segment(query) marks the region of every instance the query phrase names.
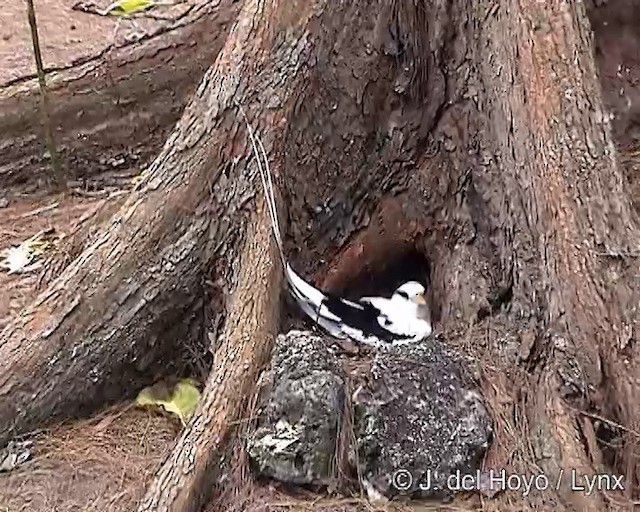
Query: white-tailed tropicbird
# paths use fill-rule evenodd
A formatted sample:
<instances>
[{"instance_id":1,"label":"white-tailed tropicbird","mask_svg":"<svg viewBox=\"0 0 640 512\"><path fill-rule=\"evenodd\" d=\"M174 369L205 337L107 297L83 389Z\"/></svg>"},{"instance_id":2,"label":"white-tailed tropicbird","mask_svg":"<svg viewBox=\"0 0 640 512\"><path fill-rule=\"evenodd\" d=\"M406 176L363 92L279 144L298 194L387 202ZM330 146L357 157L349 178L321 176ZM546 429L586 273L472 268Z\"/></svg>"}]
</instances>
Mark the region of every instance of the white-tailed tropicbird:
<instances>
[{"instance_id":1,"label":"white-tailed tropicbird","mask_svg":"<svg viewBox=\"0 0 640 512\"><path fill-rule=\"evenodd\" d=\"M429 336L432 331L429 308L424 297L425 289L423 285L415 281L406 282L395 291L390 299L381 297L365 297L352 301L318 289L304 281L292 268L285 257L279 226L271 173L265 149L260 139L255 135L241 106L240 110L245 120L253 152L257 162L272 228L290 293L304 313L336 339L344 339L349 338L356 342L376 347L400 345L419 341Z\"/></svg>"}]
</instances>

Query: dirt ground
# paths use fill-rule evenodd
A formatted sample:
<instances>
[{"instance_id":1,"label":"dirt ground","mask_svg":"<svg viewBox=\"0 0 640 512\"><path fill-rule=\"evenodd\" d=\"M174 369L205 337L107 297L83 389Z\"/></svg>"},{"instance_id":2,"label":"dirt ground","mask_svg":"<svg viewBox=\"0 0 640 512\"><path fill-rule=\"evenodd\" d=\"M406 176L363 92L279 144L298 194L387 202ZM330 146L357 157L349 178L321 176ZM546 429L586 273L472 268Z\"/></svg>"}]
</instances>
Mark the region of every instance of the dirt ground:
<instances>
[{"instance_id":1,"label":"dirt ground","mask_svg":"<svg viewBox=\"0 0 640 512\"><path fill-rule=\"evenodd\" d=\"M30 439L34 442L32 458L13 472L0 474L0 511L17 512L86 511L131 510L140 498L146 483L170 449L179 429L175 421L162 415L132 408L129 404L121 404L94 417L35 433ZM605 102L613 116L613 127L622 162L640 210L640 40L640 9L632 1L620 0L592 9L591 16L596 36L595 43ZM37 0L36 5L45 62L48 67L62 67L77 59L100 52L115 42L114 31L120 22L122 33L115 36L126 38L140 30L149 30L161 24L162 20L144 17L135 24L71 10L75 0ZM47 197L8 197L8 205L0 207L0 250L11 244L16 244L42 230L53 228L61 234L71 233L74 225L90 215L106 201L119 201L118 197L109 199L66 194ZM17 81L34 73L24 2L4 2L0 30L0 85ZM0 271L0 330L37 294L38 273L12 276ZM302 499L307 510L340 510L340 506L353 505L355 500L321 501L309 506L307 496L291 497L281 495L269 505L265 505L264 492L274 497L274 489L253 488L251 498L254 503L262 503L260 510L298 510ZM157 15L174 15L190 4L184 3L165 11L158 11ZM463 510L462 506L450 506L441 510ZM102 1L97 5L103 9L109 2ZM49 207L45 212L33 213L40 209ZM468 503L466 511L476 508Z\"/></svg>"},{"instance_id":2,"label":"dirt ground","mask_svg":"<svg viewBox=\"0 0 640 512\"><path fill-rule=\"evenodd\" d=\"M196 0L182 0L174 2L171 6L161 6L146 14L140 14L130 19L114 16L103 16L93 13L74 10L72 6L81 3L77 0L35 0L34 3L45 69L60 69L80 60L84 60L101 53L111 46L133 43L136 37L155 31L196 4ZM2 24L0 24L0 86L34 76L36 72L33 56L31 36L27 19L25 2L2 2ZM103 10L113 3L109 0L95 0L84 4L94 6L96 10Z\"/></svg>"},{"instance_id":3,"label":"dirt ground","mask_svg":"<svg viewBox=\"0 0 640 512\"><path fill-rule=\"evenodd\" d=\"M106 411L91 419L57 427L35 435L33 461L3 477L0 489L0 510L16 512L76 510L86 512L97 511L132 510L144 491L144 486L169 450L173 439L179 429L179 423L163 416L134 408L122 406Z\"/></svg>"},{"instance_id":4,"label":"dirt ground","mask_svg":"<svg viewBox=\"0 0 640 512\"><path fill-rule=\"evenodd\" d=\"M27 197L20 199L12 199L6 207L0 209L0 250L13 245L17 245L40 231L54 229L56 234L63 235L68 234L68 230L71 226L85 215L89 215L102 203L102 199L72 196L66 197L54 196L37 199ZM10 275L6 272L0 272L0 288L3 292L0 296L0 329L4 328L13 316L19 313L22 308L34 297L39 276L38 272L19 275Z\"/></svg>"}]
</instances>

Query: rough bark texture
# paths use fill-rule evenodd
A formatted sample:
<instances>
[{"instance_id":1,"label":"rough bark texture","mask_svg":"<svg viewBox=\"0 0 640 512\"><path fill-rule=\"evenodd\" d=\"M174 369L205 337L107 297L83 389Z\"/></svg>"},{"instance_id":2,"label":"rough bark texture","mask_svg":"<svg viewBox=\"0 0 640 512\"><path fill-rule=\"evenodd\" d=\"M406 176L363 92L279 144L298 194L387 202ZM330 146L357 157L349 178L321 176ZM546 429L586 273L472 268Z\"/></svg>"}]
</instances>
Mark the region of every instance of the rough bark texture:
<instances>
[{"instance_id":1,"label":"rough bark texture","mask_svg":"<svg viewBox=\"0 0 640 512\"><path fill-rule=\"evenodd\" d=\"M116 48L107 48L98 55L89 56L48 74L48 83L56 143L60 152L62 166L70 180L90 178L103 173L115 174L134 171L157 155L202 76L214 61L236 16L239 4L231 0L212 0L190 11L188 15L138 43ZM37 84L33 76L0 85L0 149L0 188L41 189L46 180L49 164L43 143Z\"/></svg>"},{"instance_id":2,"label":"rough bark texture","mask_svg":"<svg viewBox=\"0 0 640 512\"><path fill-rule=\"evenodd\" d=\"M224 48L145 179L113 221L111 230L87 250L0 339L0 439L120 395L127 379L139 379L136 361L158 361L172 344L159 334L176 325L198 300L204 273L213 267L222 297L236 288L233 305L247 300L233 277L247 271L238 250L247 228L245 205L250 204L255 190L246 139L234 102L245 103L263 138L292 220L285 239L295 267L309 277L322 268L317 281L350 292L360 277L415 249L431 270L433 311L440 327L479 363L498 423L496 448L488 463L522 473L538 466L552 479L562 469L590 473L600 458L588 414L609 415L631 433L640 430L640 410L633 397L639 372L634 332L637 299L633 269L639 241L637 219L624 185L599 91L588 19L580 2L393 2L389 3L246 1ZM220 422L237 416L243 401L229 398L228 378L235 374L222 359L208 382L205 404L158 475L142 509L193 510L228 431ZM559 493L535 493L525 499L541 508L602 511L604 495L588 496L562 488ZM238 353L256 365L267 343L250 348L228 316L227 338L218 355ZM611 470L626 471L628 486L636 482L635 438L628 436L624 462ZM269 324L258 318L272 307L263 302L250 312L255 332L267 333ZM249 388L257 370L253 365L242 379L242 391ZM198 439L206 440L193 452L182 447Z\"/></svg>"},{"instance_id":3,"label":"rough bark texture","mask_svg":"<svg viewBox=\"0 0 640 512\"><path fill-rule=\"evenodd\" d=\"M622 259L635 256L638 239L637 223L612 144L608 117L603 110L593 57L589 24L582 5L570 3L534 4L524 2L433 5L423 18L411 3L397 3L390 14L363 13L357 22L343 12L332 11L354 48L367 48L367 37L356 32L384 20L395 29L387 33L402 50L395 80L383 81L386 60L372 64L364 54L356 58L342 46L340 60L312 77L317 81L311 95L301 91L287 154L288 169L296 169L285 181L296 194L291 200L297 218L291 229L312 226L291 238L305 241L307 261L320 261L327 252L327 237L340 245L369 220L369 207L380 193L397 194L406 222L387 221L373 228L401 244L408 232L428 234L417 242L431 263L436 313L444 329L476 322L474 355L483 360L487 344L492 357L510 370L505 392L521 401L526 415L519 428L528 429L534 453L522 453L523 459L533 460L551 476L563 469L591 473L598 454L587 453L582 439L589 436L577 411L610 411L610 403L623 410L612 415L634 431L637 414L631 394L636 373L619 349L631 350L630 327L634 322L633 295ZM330 273L330 283L348 282L357 270L373 260L380 238L364 231L342 251ZM588 496L562 489L560 507L600 510L602 495ZM320 195L332 199L316 203L313 217L298 201ZM352 62L352 75L332 87L342 63ZM427 53L434 60L424 63L411 56ZM325 186L317 195L308 190L318 182ZM312 162L311 147L323 158ZM608 403L601 398L603 393L616 396ZM331 190L330 184L338 181L341 187ZM384 217L386 201L377 213ZM390 81L399 95L389 92ZM407 67L411 79L403 83ZM541 496L548 505L554 498ZM633 468L627 482L633 484Z\"/></svg>"},{"instance_id":4,"label":"rough bark texture","mask_svg":"<svg viewBox=\"0 0 640 512\"><path fill-rule=\"evenodd\" d=\"M539 465L550 474L557 474L560 468L589 472L592 465L580 440L581 433L575 411L606 405L598 397L599 393L615 393L615 401L628 415L622 423L636 429L637 407L629 392L638 372L619 352L630 340L630 326L634 323L633 292L621 271L619 257L636 253L639 239L636 218L613 147L608 116L603 109L594 61L589 24L582 4L512 2L496 10L479 4L474 16L479 22L483 13L489 14L474 32L479 36L472 61L478 85L485 94L477 94L477 106L487 114L476 118L479 137L473 137L466 143L478 148L480 157L471 175L468 197L478 240L490 240L491 253L497 255L500 272L493 276L510 283L509 319L519 325L520 340L533 339L523 366L533 377L536 386L525 391L527 414ZM579 510L603 508L598 498L566 491L562 499ZM510 34L509 39L495 37L496 33Z\"/></svg>"},{"instance_id":5,"label":"rough bark texture","mask_svg":"<svg viewBox=\"0 0 640 512\"><path fill-rule=\"evenodd\" d=\"M276 332L278 321L279 292L281 287L281 272L277 264L279 260L271 241L271 228L264 202L252 220L253 228L248 231L246 241L238 259L240 273L227 314L228 319L221 339L222 345L215 355L213 368L206 385L202 400L194 418L178 439L172 452L158 472L138 511L160 512L174 510L197 510L207 498L216 471L220 469L220 457L246 406L247 400L254 388L261 368L267 360Z\"/></svg>"},{"instance_id":6,"label":"rough bark texture","mask_svg":"<svg viewBox=\"0 0 640 512\"><path fill-rule=\"evenodd\" d=\"M202 319L187 321L201 310L203 280L214 265L214 279L221 302L228 295L235 266L238 241L242 239L246 222L246 206L254 195L244 137L237 140L235 93L247 86L241 79L252 77L253 62L246 59L237 62L220 59L217 68L208 73L197 92L196 97L163 150L108 228L35 302L26 312L3 332L0 341L0 443L13 434L62 417L66 417L135 392L132 382L139 384L151 380L156 369L171 363L180 346L202 338ZM278 75L266 72L261 77L266 81ZM214 92L206 86L217 81Z\"/></svg>"}]
</instances>

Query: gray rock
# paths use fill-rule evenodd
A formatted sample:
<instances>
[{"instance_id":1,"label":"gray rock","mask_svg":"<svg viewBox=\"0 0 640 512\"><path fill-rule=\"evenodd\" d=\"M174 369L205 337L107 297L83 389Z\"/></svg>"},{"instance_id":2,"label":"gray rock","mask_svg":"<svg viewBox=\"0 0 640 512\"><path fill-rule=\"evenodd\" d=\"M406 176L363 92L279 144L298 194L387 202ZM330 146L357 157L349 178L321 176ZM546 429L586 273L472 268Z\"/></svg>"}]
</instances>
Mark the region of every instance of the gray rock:
<instances>
[{"instance_id":1,"label":"gray rock","mask_svg":"<svg viewBox=\"0 0 640 512\"><path fill-rule=\"evenodd\" d=\"M247 449L252 465L260 475L274 478L287 483L302 484L327 485L331 483L333 462L336 451L336 441L343 414L345 381L340 363L320 336L302 331L291 331L285 335L278 336L272 356L268 388L261 404L257 430L248 438Z\"/></svg>"},{"instance_id":2,"label":"gray rock","mask_svg":"<svg viewBox=\"0 0 640 512\"><path fill-rule=\"evenodd\" d=\"M475 384L459 360L447 353L437 339L431 338L417 345L409 345L378 352L372 365L370 381L367 386L356 391L353 398L356 411L357 462L365 489L372 500L389 498L399 494L406 494L416 497L445 499L451 497L456 475L475 475L492 437L492 423Z\"/></svg>"}]
</instances>

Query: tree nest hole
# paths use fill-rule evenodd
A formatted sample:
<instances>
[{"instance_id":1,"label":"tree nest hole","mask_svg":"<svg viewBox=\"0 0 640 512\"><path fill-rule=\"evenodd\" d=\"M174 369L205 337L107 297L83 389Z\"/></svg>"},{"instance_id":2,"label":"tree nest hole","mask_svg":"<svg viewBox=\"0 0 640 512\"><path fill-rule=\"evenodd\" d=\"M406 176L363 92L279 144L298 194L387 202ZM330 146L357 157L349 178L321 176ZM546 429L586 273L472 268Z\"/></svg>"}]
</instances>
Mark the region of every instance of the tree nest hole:
<instances>
[{"instance_id":1,"label":"tree nest hole","mask_svg":"<svg viewBox=\"0 0 640 512\"><path fill-rule=\"evenodd\" d=\"M337 285L325 290L353 300L366 296L373 296L390 297L399 286L408 281L417 281L424 285L427 290L427 299L433 312L434 297L430 289L432 264L418 249L412 247L406 250L397 252L389 251L391 255L384 264L378 265L373 268L366 267L358 274L354 276L344 276ZM288 298L286 312L290 321L285 323L286 328L300 327L304 316ZM310 282L314 282L311 276L301 275Z\"/></svg>"},{"instance_id":2,"label":"tree nest hole","mask_svg":"<svg viewBox=\"0 0 640 512\"><path fill-rule=\"evenodd\" d=\"M399 286L408 281L417 281L424 285L429 290L431 271L431 263L416 249L412 248L394 257L385 265L378 268L368 269L351 281L346 283L342 292L346 297L355 299L364 296L377 296L390 297Z\"/></svg>"}]
</instances>

